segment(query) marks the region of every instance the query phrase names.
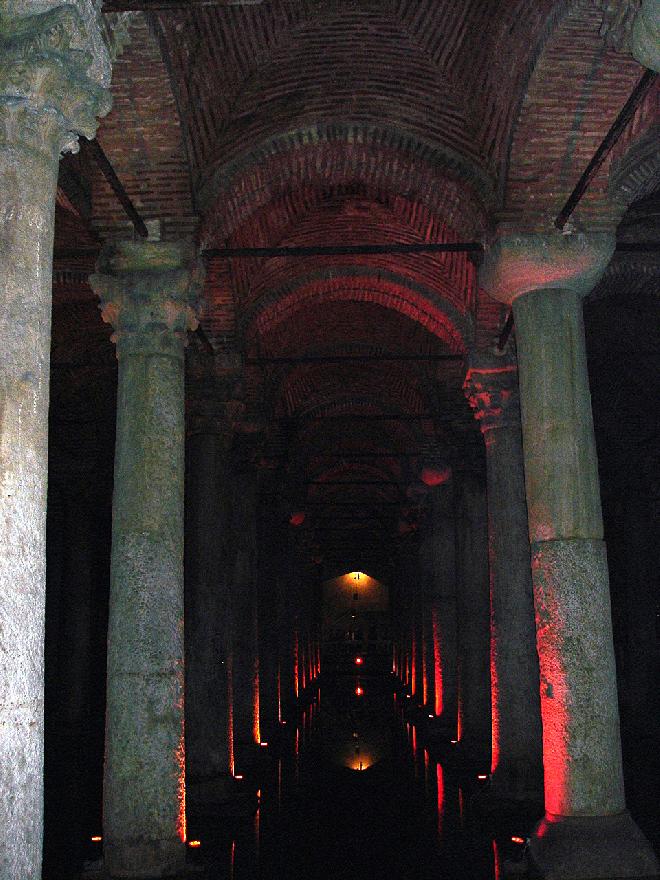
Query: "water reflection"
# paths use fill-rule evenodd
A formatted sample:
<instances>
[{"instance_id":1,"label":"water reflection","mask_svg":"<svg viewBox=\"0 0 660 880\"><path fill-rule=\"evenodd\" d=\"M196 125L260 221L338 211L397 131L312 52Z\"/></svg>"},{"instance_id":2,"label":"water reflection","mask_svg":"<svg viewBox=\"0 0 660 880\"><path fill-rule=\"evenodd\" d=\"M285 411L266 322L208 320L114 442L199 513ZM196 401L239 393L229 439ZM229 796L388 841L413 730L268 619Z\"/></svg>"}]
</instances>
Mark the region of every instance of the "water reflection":
<instances>
[{"instance_id":1,"label":"water reflection","mask_svg":"<svg viewBox=\"0 0 660 880\"><path fill-rule=\"evenodd\" d=\"M231 822L219 819L214 827L192 828L190 833L202 840L202 846L191 853L191 860L206 866L206 880L322 880L368 880L385 877L389 880L456 880L500 880L503 864L513 852L510 836L502 843L479 819L472 807L478 785L473 773L463 777L454 746L445 744L441 762L425 725L406 718L407 700L393 697L393 679L388 676L368 678L361 674L359 681L364 693L357 696L358 679L354 676L338 677L323 684L323 712L320 708L320 694L281 730L280 739L272 741L255 777L244 782L261 791L255 815Z\"/></svg>"}]
</instances>

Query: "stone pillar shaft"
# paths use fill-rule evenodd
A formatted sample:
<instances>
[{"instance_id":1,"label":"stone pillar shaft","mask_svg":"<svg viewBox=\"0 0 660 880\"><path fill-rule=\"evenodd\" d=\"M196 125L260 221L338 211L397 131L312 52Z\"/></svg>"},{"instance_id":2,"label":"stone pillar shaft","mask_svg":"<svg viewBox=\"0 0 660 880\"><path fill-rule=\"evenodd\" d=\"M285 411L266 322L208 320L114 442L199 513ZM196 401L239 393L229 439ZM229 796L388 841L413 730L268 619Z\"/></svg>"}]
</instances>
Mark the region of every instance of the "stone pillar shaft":
<instances>
[{"instance_id":1,"label":"stone pillar shaft","mask_svg":"<svg viewBox=\"0 0 660 880\"><path fill-rule=\"evenodd\" d=\"M658 864L648 843L625 811L607 563L602 535L599 483L588 382L581 300L601 277L614 249L614 237L605 233L577 235L520 234L500 237L490 250L480 280L494 297L513 304L519 365L525 473L540 672L546 816L531 837L528 853L534 876L572 879L657 876Z\"/></svg>"},{"instance_id":2,"label":"stone pillar shaft","mask_svg":"<svg viewBox=\"0 0 660 880\"><path fill-rule=\"evenodd\" d=\"M191 250L177 243L124 243L107 246L99 259L99 273L89 279L103 302L103 318L114 324L119 364L108 642L108 666L104 792L104 860L110 877L171 877L183 868L185 831L184 657L183 632L184 360L185 331L194 325L190 306L196 283Z\"/></svg>"},{"instance_id":3,"label":"stone pillar shaft","mask_svg":"<svg viewBox=\"0 0 660 880\"><path fill-rule=\"evenodd\" d=\"M457 523L460 531L457 540L459 583L457 598L459 648L459 722L458 737L463 751L481 767L490 757L491 730L490 653L490 617L487 509L485 490L474 477L467 476L463 482Z\"/></svg>"},{"instance_id":4,"label":"stone pillar shaft","mask_svg":"<svg viewBox=\"0 0 660 880\"><path fill-rule=\"evenodd\" d=\"M458 638L456 604L456 559L455 550L456 540L453 499L453 483L433 489L431 506L432 514L432 546L431 550L432 576L427 597L430 626L429 632L431 641L433 710L450 733L455 736L458 711Z\"/></svg>"},{"instance_id":5,"label":"stone pillar shaft","mask_svg":"<svg viewBox=\"0 0 660 880\"><path fill-rule=\"evenodd\" d=\"M525 450L525 466L541 678L545 766L546 810L555 815L601 815L621 812L625 807L620 751L619 727L607 564L602 534L602 518L580 296L574 291L544 290L523 295L514 304L518 342Z\"/></svg>"},{"instance_id":6,"label":"stone pillar shaft","mask_svg":"<svg viewBox=\"0 0 660 880\"><path fill-rule=\"evenodd\" d=\"M189 436L186 526L186 738L186 773L188 778L189 802L195 809L195 799L204 807L208 781L230 776L231 768L228 689L228 640L230 636L230 580L225 569L229 557L228 522L227 449L231 436L231 426L218 417ZM214 788L216 799L220 790Z\"/></svg>"},{"instance_id":7,"label":"stone pillar shaft","mask_svg":"<svg viewBox=\"0 0 660 880\"><path fill-rule=\"evenodd\" d=\"M486 445L491 618L492 788L496 795L513 800L542 800L542 738L539 693L539 671L536 647L525 490L516 369L510 365L493 363L490 359L474 357L465 384L466 393L481 427Z\"/></svg>"},{"instance_id":8,"label":"stone pillar shaft","mask_svg":"<svg viewBox=\"0 0 660 880\"><path fill-rule=\"evenodd\" d=\"M109 96L87 71L91 59L86 53L71 51L72 40L79 38L81 20L72 7L24 17L4 9L0 14L0 272L0 347L3 355L0 371L0 583L0 628L4 633L0 653L0 876L33 880L41 876L43 821L43 722L46 498L51 295L55 197L60 151L76 148L78 134L94 137L97 116L109 111Z\"/></svg>"}]
</instances>

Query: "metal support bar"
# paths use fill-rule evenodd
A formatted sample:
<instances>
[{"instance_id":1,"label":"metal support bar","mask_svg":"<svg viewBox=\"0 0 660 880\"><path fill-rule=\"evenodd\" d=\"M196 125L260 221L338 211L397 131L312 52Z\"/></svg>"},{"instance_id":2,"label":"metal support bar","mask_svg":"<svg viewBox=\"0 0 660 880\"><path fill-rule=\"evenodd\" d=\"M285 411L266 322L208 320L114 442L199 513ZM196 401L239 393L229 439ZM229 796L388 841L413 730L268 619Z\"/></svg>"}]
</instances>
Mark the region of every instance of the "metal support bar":
<instances>
[{"instance_id":1,"label":"metal support bar","mask_svg":"<svg viewBox=\"0 0 660 880\"><path fill-rule=\"evenodd\" d=\"M268 247L233 247L208 249L202 252L202 256L209 258L248 257L289 257L362 255L432 253L483 252L483 245L479 242L456 242L452 243L408 243L308 246Z\"/></svg>"},{"instance_id":2,"label":"metal support bar","mask_svg":"<svg viewBox=\"0 0 660 880\"><path fill-rule=\"evenodd\" d=\"M646 69L642 76L590 161L571 194L554 222L557 229L562 229L577 206L594 176L632 118L636 110L653 84L657 75L654 71Z\"/></svg>"},{"instance_id":3,"label":"metal support bar","mask_svg":"<svg viewBox=\"0 0 660 880\"><path fill-rule=\"evenodd\" d=\"M513 310L511 309L504 324L498 339L497 348L502 353L506 347L509 338L514 326L514 321Z\"/></svg>"},{"instance_id":4,"label":"metal support bar","mask_svg":"<svg viewBox=\"0 0 660 880\"><path fill-rule=\"evenodd\" d=\"M137 211L124 187L118 177L99 142L95 138L89 141L80 140L83 145L90 152L106 180L132 223L137 234L143 238L148 238L148 230L143 220Z\"/></svg>"},{"instance_id":5,"label":"metal support bar","mask_svg":"<svg viewBox=\"0 0 660 880\"><path fill-rule=\"evenodd\" d=\"M295 357L269 357L247 358L245 363L249 365L261 366L265 364L292 364L315 363L372 362L428 362L461 361L465 358L465 354L430 354L426 355L406 354L380 354L378 355L315 355Z\"/></svg>"}]
</instances>

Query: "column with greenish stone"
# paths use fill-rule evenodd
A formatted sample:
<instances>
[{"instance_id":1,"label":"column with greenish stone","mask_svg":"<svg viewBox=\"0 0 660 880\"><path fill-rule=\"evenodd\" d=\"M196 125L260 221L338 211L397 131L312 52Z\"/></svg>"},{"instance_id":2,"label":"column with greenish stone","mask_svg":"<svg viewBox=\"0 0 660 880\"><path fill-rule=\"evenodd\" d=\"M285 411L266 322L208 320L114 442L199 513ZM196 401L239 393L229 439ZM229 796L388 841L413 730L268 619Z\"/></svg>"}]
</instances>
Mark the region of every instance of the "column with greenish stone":
<instances>
[{"instance_id":1,"label":"column with greenish stone","mask_svg":"<svg viewBox=\"0 0 660 880\"><path fill-rule=\"evenodd\" d=\"M192 306L201 281L191 246L174 242L121 242L106 245L90 282L102 301L102 318L113 325L119 363L107 673L106 749L104 784L104 856L106 872L113 878L172 876L183 868L185 853L184 647L183 640L184 352L187 331L196 327Z\"/></svg>"},{"instance_id":2,"label":"column with greenish stone","mask_svg":"<svg viewBox=\"0 0 660 880\"><path fill-rule=\"evenodd\" d=\"M534 832L529 847L530 861L537 876L558 878L655 877L659 867L649 845L625 809L607 562L603 539L598 472L587 369L581 299L598 281L614 250L614 237L608 234L529 234L502 235L489 249L481 280L490 294L513 306L518 354L526 488L540 673L546 815Z\"/></svg>"},{"instance_id":3,"label":"column with greenish stone","mask_svg":"<svg viewBox=\"0 0 660 880\"><path fill-rule=\"evenodd\" d=\"M490 650L492 725L491 790L496 797L506 800L543 802L542 735L539 693L539 665L537 656L525 489L517 372L515 364L484 354L471 355L464 390L481 428L486 447L491 622Z\"/></svg>"},{"instance_id":4,"label":"column with greenish stone","mask_svg":"<svg viewBox=\"0 0 660 880\"><path fill-rule=\"evenodd\" d=\"M28 16L29 5L4 2L0 11L0 326L0 547L0 631L4 634L0 642L0 877L34 880L41 876L43 821L43 722L46 499L52 256L56 186L60 153L77 149L78 136L94 137L98 117L109 111L109 62L94 21L85 21L72 6L61 6L56 10ZM87 52L93 30L98 51Z\"/></svg>"}]
</instances>

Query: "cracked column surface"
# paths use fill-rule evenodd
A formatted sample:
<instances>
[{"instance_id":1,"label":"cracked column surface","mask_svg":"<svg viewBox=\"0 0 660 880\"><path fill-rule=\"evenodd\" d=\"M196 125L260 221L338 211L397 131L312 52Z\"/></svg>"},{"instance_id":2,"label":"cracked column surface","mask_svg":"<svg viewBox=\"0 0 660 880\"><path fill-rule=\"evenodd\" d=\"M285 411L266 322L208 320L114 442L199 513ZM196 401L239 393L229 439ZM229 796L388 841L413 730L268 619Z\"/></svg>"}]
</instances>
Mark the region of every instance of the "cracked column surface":
<instances>
[{"instance_id":1,"label":"cracked column surface","mask_svg":"<svg viewBox=\"0 0 660 880\"><path fill-rule=\"evenodd\" d=\"M184 866L185 815L183 657L184 348L187 330L196 327L192 306L200 279L191 246L176 242L122 242L107 244L99 257L98 273L89 279L101 299L103 319L114 325L119 365L108 644L108 664L104 793L104 868L111 877L162 877L175 875Z\"/></svg>"},{"instance_id":2,"label":"cracked column surface","mask_svg":"<svg viewBox=\"0 0 660 880\"><path fill-rule=\"evenodd\" d=\"M85 20L71 4L30 16L28 4L3 3L0 17L0 337L2 361L0 372L0 598L0 876L13 880L36 880L41 877L43 826L43 728L45 561L48 412L52 265L55 199L60 152L77 149L78 136L94 137L99 116L109 112L109 63L94 21ZM91 30L96 38L95 51L88 51Z\"/></svg>"},{"instance_id":3,"label":"cracked column surface","mask_svg":"<svg viewBox=\"0 0 660 880\"><path fill-rule=\"evenodd\" d=\"M534 831L529 846L529 863L536 876L570 879L656 876L659 866L648 843L625 809L607 561L603 539L599 484L587 369L581 298L591 290L603 272L614 249L614 237L606 233L562 235L555 233L503 235L489 250L481 279L487 291L501 301L513 304L518 355L526 487L540 674L545 795L545 816Z\"/></svg>"},{"instance_id":4,"label":"cracked column surface","mask_svg":"<svg viewBox=\"0 0 660 880\"><path fill-rule=\"evenodd\" d=\"M539 695L539 666L536 647L529 541L528 535L517 375L515 366L484 354L473 354L464 385L464 390L479 422L486 446L490 586L490 658L492 726L491 790L494 796L505 800L543 802L542 737Z\"/></svg>"}]
</instances>

